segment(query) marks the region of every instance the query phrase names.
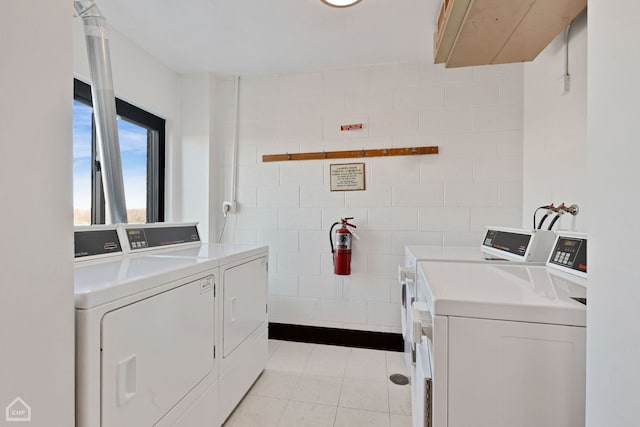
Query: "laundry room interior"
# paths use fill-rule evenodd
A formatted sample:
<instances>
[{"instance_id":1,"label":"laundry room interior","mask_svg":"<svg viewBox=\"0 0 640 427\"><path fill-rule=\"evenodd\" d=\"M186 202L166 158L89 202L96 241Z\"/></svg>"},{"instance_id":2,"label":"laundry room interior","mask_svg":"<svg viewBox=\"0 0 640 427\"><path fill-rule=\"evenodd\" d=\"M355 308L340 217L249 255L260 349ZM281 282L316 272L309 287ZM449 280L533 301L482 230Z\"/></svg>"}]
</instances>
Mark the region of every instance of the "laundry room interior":
<instances>
[{"instance_id":1,"label":"laundry room interior","mask_svg":"<svg viewBox=\"0 0 640 427\"><path fill-rule=\"evenodd\" d=\"M0 194L6 244L2 246L0 332L0 426L19 421L35 426L430 426L635 426L640 416L635 385L640 381L640 330L636 318L640 227L637 219L640 145L633 143L640 82L630 75L640 64L632 44L639 36L640 3L564 0L552 7L540 0L506 3L487 0L360 0L346 7L323 0L128 2L120 0L52 0L43 3L13 2L1 5ZM111 160L107 135L117 120L143 130L144 137L120 127L120 152ZM144 166L142 176L127 177L134 157ZM459 21L452 36L444 20ZM540 50L525 59L525 52L537 44ZM134 190L144 202L131 204Z\"/></svg>"}]
</instances>

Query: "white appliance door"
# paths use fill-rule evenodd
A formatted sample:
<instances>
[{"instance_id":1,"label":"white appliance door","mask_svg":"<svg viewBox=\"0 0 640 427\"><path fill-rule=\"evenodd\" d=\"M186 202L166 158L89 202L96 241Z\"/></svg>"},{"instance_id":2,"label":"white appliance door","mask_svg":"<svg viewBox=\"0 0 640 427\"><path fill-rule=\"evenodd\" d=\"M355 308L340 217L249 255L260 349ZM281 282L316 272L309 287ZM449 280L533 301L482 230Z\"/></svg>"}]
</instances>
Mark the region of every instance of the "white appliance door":
<instances>
[{"instance_id":1,"label":"white appliance door","mask_svg":"<svg viewBox=\"0 0 640 427\"><path fill-rule=\"evenodd\" d=\"M411 308L411 303L407 301L407 284L409 281L413 282L414 274L414 269L408 267L404 267L398 266L398 280L400 288L401 298L401 308L400 306L401 322L403 339L407 342L407 332L408 334L407 321L408 317L407 314L407 310Z\"/></svg>"},{"instance_id":2,"label":"white appliance door","mask_svg":"<svg viewBox=\"0 0 640 427\"><path fill-rule=\"evenodd\" d=\"M213 370L214 325L213 276L208 276L108 313L102 319L102 427L130 427L151 426L161 418L197 384Z\"/></svg>"},{"instance_id":3,"label":"white appliance door","mask_svg":"<svg viewBox=\"0 0 640 427\"><path fill-rule=\"evenodd\" d=\"M449 343L448 394L448 427L537 427L544 426L585 427L585 382L586 328L556 325L451 317L449 321L450 331Z\"/></svg>"},{"instance_id":4,"label":"white appliance door","mask_svg":"<svg viewBox=\"0 0 640 427\"><path fill-rule=\"evenodd\" d=\"M227 357L254 331L268 319L266 310L267 300L267 259L264 257L226 269L223 273L224 318L223 331L223 357Z\"/></svg>"},{"instance_id":5,"label":"white appliance door","mask_svg":"<svg viewBox=\"0 0 640 427\"><path fill-rule=\"evenodd\" d=\"M413 305L416 300L416 295L415 280L411 279L407 279L405 283L406 301L406 307L405 314L406 318L404 324L406 328L405 335L403 333L406 346L410 350L411 356L411 362L414 364L416 360L415 357L414 322L415 322L414 316Z\"/></svg>"},{"instance_id":6,"label":"white appliance door","mask_svg":"<svg viewBox=\"0 0 640 427\"><path fill-rule=\"evenodd\" d=\"M412 387L413 397L413 419L415 427L432 427L432 380L431 361L429 349L426 340L416 346L416 354L415 377Z\"/></svg>"},{"instance_id":7,"label":"white appliance door","mask_svg":"<svg viewBox=\"0 0 640 427\"><path fill-rule=\"evenodd\" d=\"M415 353L415 366L412 370L412 401L414 426L418 427L432 427L432 369L431 346L433 338L433 319L428 306L425 302L413 302L411 309L413 320L413 338Z\"/></svg>"}]
</instances>

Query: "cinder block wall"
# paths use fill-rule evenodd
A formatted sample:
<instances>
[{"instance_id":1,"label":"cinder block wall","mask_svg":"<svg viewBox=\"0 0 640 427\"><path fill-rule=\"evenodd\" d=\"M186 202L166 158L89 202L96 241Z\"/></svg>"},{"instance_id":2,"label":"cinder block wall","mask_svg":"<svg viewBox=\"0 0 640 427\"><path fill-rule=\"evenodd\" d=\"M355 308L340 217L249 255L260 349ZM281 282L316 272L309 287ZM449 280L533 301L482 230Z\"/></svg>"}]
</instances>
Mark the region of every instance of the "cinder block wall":
<instances>
[{"instance_id":1,"label":"cinder block wall","mask_svg":"<svg viewBox=\"0 0 640 427\"><path fill-rule=\"evenodd\" d=\"M523 68L521 64L454 69L428 64L400 64L306 73L241 78L239 121L238 213L228 218L224 241L270 244L270 321L365 330L398 332L400 295L397 279L397 265L403 263L403 246L410 244L457 246L479 245L485 225L522 226ZM262 163L262 154L397 147L428 146L440 146L440 155L346 160ZM328 238L330 225L342 217L353 216L360 239L353 242L352 275L334 276ZM329 169L330 163L365 162L366 191L330 192ZM340 124L364 123L361 131L340 132ZM225 170L230 171L228 146Z\"/></svg>"}]
</instances>

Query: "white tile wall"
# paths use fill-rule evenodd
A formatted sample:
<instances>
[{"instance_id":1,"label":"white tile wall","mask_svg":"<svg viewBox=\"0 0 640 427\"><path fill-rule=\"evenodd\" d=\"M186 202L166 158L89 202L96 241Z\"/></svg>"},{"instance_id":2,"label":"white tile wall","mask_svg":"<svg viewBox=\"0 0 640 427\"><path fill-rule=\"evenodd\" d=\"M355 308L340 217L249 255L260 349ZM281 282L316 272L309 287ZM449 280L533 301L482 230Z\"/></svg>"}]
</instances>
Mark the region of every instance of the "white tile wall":
<instances>
[{"instance_id":1,"label":"white tile wall","mask_svg":"<svg viewBox=\"0 0 640 427\"><path fill-rule=\"evenodd\" d=\"M299 233L300 252L313 253L323 253L327 251L329 247L328 236L329 235L328 231L320 230L316 231L302 230Z\"/></svg>"},{"instance_id":2,"label":"white tile wall","mask_svg":"<svg viewBox=\"0 0 640 427\"><path fill-rule=\"evenodd\" d=\"M420 171L420 179L421 183L431 183L436 182L440 183L465 182L471 182L473 178L473 163L472 159L449 159L445 158L443 153L443 157L435 158L426 158L421 160Z\"/></svg>"},{"instance_id":3,"label":"white tile wall","mask_svg":"<svg viewBox=\"0 0 640 427\"><path fill-rule=\"evenodd\" d=\"M402 231L395 231L392 235L392 254L397 255L404 255L405 246L410 245L442 246L442 231L432 232L412 231L408 232Z\"/></svg>"},{"instance_id":4,"label":"white tile wall","mask_svg":"<svg viewBox=\"0 0 640 427\"><path fill-rule=\"evenodd\" d=\"M360 232L356 231L358 238L354 244L357 244L363 254L391 254L391 248L392 232L388 231L380 231L364 230Z\"/></svg>"},{"instance_id":5,"label":"white tile wall","mask_svg":"<svg viewBox=\"0 0 640 427\"><path fill-rule=\"evenodd\" d=\"M322 300L321 306L322 308L322 319L324 320L335 321L345 323L361 323L365 325L367 316L367 304L364 300L356 301L346 300Z\"/></svg>"},{"instance_id":6,"label":"white tile wall","mask_svg":"<svg viewBox=\"0 0 640 427\"><path fill-rule=\"evenodd\" d=\"M345 105L347 114L367 114L373 112L380 112L393 111L394 99L393 92L390 90L373 92L348 94L346 97L346 103Z\"/></svg>"},{"instance_id":7,"label":"white tile wall","mask_svg":"<svg viewBox=\"0 0 640 427\"><path fill-rule=\"evenodd\" d=\"M257 193L257 201L258 207L299 207L299 187L288 183L286 186L268 187L259 187Z\"/></svg>"},{"instance_id":8,"label":"white tile wall","mask_svg":"<svg viewBox=\"0 0 640 427\"><path fill-rule=\"evenodd\" d=\"M418 218L418 209L414 207L394 207L390 208L369 208L369 227L373 229L386 230L412 230L417 228Z\"/></svg>"},{"instance_id":9,"label":"white tile wall","mask_svg":"<svg viewBox=\"0 0 640 427\"><path fill-rule=\"evenodd\" d=\"M420 170L420 159L417 157L409 156L403 157L381 158L374 158L368 161L367 165L368 167L367 175L368 175L372 184L383 185L388 183L393 184L413 184L419 180Z\"/></svg>"},{"instance_id":10,"label":"white tile wall","mask_svg":"<svg viewBox=\"0 0 640 427\"><path fill-rule=\"evenodd\" d=\"M470 230L473 231L484 231L486 224L497 225L508 227L519 227L522 221L513 217L521 214L521 207L512 208L514 207L475 207L471 209L470 219L471 217Z\"/></svg>"},{"instance_id":11,"label":"white tile wall","mask_svg":"<svg viewBox=\"0 0 640 427\"><path fill-rule=\"evenodd\" d=\"M343 293L343 280L342 276L336 276L332 274L327 276L317 276L299 275L299 295L302 297L332 299L342 299Z\"/></svg>"},{"instance_id":12,"label":"white tile wall","mask_svg":"<svg viewBox=\"0 0 640 427\"><path fill-rule=\"evenodd\" d=\"M427 87L415 88L416 87L399 88L394 91L394 106L396 111L416 111L433 108L442 108L445 103L445 88L441 86L425 86Z\"/></svg>"},{"instance_id":13,"label":"white tile wall","mask_svg":"<svg viewBox=\"0 0 640 427\"><path fill-rule=\"evenodd\" d=\"M412 185L407 185L399 184L393 186L393 191L392 206L443 206L444 200L444 184L440 182L428 182L420 185L417 189Z\"/></svg>"},{"instance_id":14,"label":"white tile wall","mask_svg":"<svg viewBox=\"0 0 640 427\"><path fill-rule=\"evenodd\" d=\"M413 134L417 133L419 125L419 111L403 111L401 112L392 112L374 113L370 114L370 136L391 136L407 134Z\"/></svg>"},{"instance_id":15,"label":"white tile wall","mask_svg":"<svg viewBox=\"0 0 640 427\"><path fill-rule=\"evenodd\" d=\"M372 90L376 91L379 90L422 86L425 82L422 72L422 68L420 64L391 64L378 66L372 68L371 81Z\"/></svg>"},{"instance_id":16,"label":"white tile wall","mask_svg":"<svg viewBox=\"0 0 640 427\"><path fill-rule=\"evenodd\" d=\"M389 255L378 255L374 254L367 257L368 273L376 277L381 277L389 279L393 279L397 278L397 265L401 265L405 259L401 256Z\"/></svg>"},{"instance_id":17,"label":"white tile wall","mask_svg":"<svg viewBox=\"0 0 640 427\"><path fill-rule=\"evenodd\" d=\"M445 183L445 206L455 207L460 206L497 206L498 202L498 188L497 183L489 182L454 182L450 183Z\"/></svg>"},{"instance_id":18,"label":"white tile wall","mask_svg":"<svg viewBox=\"0 0 640 427\"><path fill-rule=\"evenodd\" d=\"M391 206L392 196L392 187L388 184L383 184L373 187L369 185L367 191L355 191L345 192L345 205L348 207L359 207L382 206Z\"/></svg>"},{"instance_id":19,"label":"white tile wall","mask_svg":"<svg viewBox=\"0 0 640 427\"><path fill-rule=\"evenodd\" d=\"M371 68L367 67L360 68L339 70L332 70L324 72L324 93L329 94L339 93L342 94L365 93L369 91L371 79Z\"/></svg>"},{"instance_id":20,"label":"white tile wall","mask_svg":"<svg viewBox=\"0 0 640 427\"><path fill-rule=\"evenodd\" d=\"M284 209L279 209L279 216L278 221L280 229L299 230L304 230L321 229L321 210L317 208L296 208Z\"/></svg>"},{"instance_id":21,"label":"white tile wall","mask_svg":"<svg viewBox=\"0 0 640 427\"><path fill-rule=\"evenodd\" d=\"M477 246L480 240L484 235L484 231L466 232L446 232L446 230L443 234L443 246Z\"/></svg>"},{"instance_id":22,"label":"white tile wall","mask_svg":"<svg viewBox=\"0 0 640 427\"><path fill-rule=\"evenodd\" d=\"M499 205L505 207L521 207L523 200L523 183L518 181L512 181L514 182L499 183Z\"/></svg>"},{"instance_id":23,"label":"white tile wall","mask_svg":"<svg viewBox=\"0 0 640 427\"><path fill-rule=\"evenodd\" d=\"M420 115L419 126L421 131L426 133L441 132L449 132L470 131L473 127L473 110L468 107L445 109L437 109L421 110Z\"/></svg>"},{"instance_id":24,"label":"white tile wall","mask_svg":"<svg viewBox=\"0 0 640 427\"><path fill-rule=\"evenodd\" d=\"M366 275L354 275L356 274L344 278L343 298L349 300L363 300L385 302L389 302L390 298L390 285L389 280L376 278Z\"/></svg>"},{"instance_id":25,"label":"white tile wall","mask_svg":"<svg viewBox=\"0 0 640 427\"><path fill-rule=\"evenodd\" d=\"M483 133L477 132L471 133L461 133L447 134L442 137L440 153L443 156L450 158L472 158L476 159L496 156L498 149L498 134L491 132L487 132Z\"/></svg>"},{"instance_id":26,"label":"white tile wall","mask_svg":"<svg viewBox=\"0 0 640 427\"><path fill-rule=\"evenodd\" d=\"M301 97L297 100L300 107L300 113L302 118L315 117L323 117L324 115L335 114L343 114L345 111L345 97L339 93L333 94L317 95Z\"/></svg>"},{"instance_id":27,"label":"white tile wall","mask_svg":"<svg viewBox=\"0 0 640 427\"><path fill-rule=\"evenodd\" d=\"M321 316L321 305L320 300L313 298L287 297L280 296L269 296L269 320L284 323L296 323L300 320L320 320Z\"/></svg>"},{"instance_id":28,"label":"white tile wall","mask_svg":"<svg viewBox=\"0 0 640 427\"><path fill-rule=\"evenodd\" d=\"M309 162L299 162L293 161L291 162L285 162L279 165L280 177L280 185L321 185L323 182L323 168L320 162L314 162L310 165Z\"/></svg>"},{"instance_id":29,"label":"white tile wall","mask_svg":"<svg viewBox=\"0 0 640 427\"><path fill-rule=\"evenodd\" d=\"M278 131L278 123L273 121L250 121L248 120L240 123L238 132L239 136L245 143L239 149L240 152L248 146L252 144L273 143L277 141Z\"/></svg>"},{"instance_id":30,"label":"white tile wall","mask_svg":"<svg viewBox=\"0 0 640 427\"><path fill-rule=\"evenodd\" d=\"M523 130L514 130L512 131L504 131L498 133L498 153L501 155L523 155Z\"/></svg>"},{"instance_id":31,"label":"white tile wall","mask_svg":"<svg viewBox=\"0 0 640 427\"><path fill-rule=\"evenodd\" d=\"M474 160L474 180L479 181L501 182L520 181L522 176L522 158L519 156L506 156L502 157L485 158Z\"/></svg>"},{"instance_id":32,"label":"white tile wall","mask_svg":"<svg viewBox=\"0 0 640 427\"><path fill-rule=\"evenodd\" d=\"M368 222L368 210L365 208L341 207L343 208L322 208L322 228L328 232L329 229L333 223L340 220L340 218L353 217L352 223L356 225L358 230L364 230L369 229Z\"/></svg>"},{"instance_id":33,"label":"white tile wall","mask_svg":"<svg viewBox=\"0 0 640 427\"><path fill-rule=\"evenodd\" d=\"M426 231L468 231L470 223L470 212L468 208L460 207L453 208L451 207L436 207L432 208L419 208L419 229Z\"/></svg>"},{"instance_id":34,"label":"white tile wall","mask_svg":"<svg viewBox=\"0 0 640 427\"><path fill-rule=\"evenodd\" d=\"M321 258L319 254L299 253L288 253L284 252L278 255L278 272L289 273L319 275L320 273L320 264Z\"/></svg>"},{"instance_id":35,"label":"white tile wall","mask_svg":"<svg viewBox=\"0 0 640 427\"><path fill-rule=\"evenodd\" d=\"M487 224L519 225L522 210L523 68L521 64L450 69L430 64L393 64L341 70L241 78L238 192L239 212L229 218L225 240L270 244L271 257L269 318L273 321L383 331L398 331L400 300L395 278L407 244L448 245L477 245ZM329 191L329 164L354 161L338 160L262 163L262 154L436 145L440 146L440 155L357 160L366 164L366 191L333 192ZM328 238L330 224L351 215L361 240L353 240L352 276L334 276ZM341 132L340 124L363 123L362 131Z\"/></svg>"},{"instance_id":36,"label":"white tile wall","mask_svg":"<svg viewBox=\"0 0 640 427\"><path fill-rule=\"evenodd\" d=\"M259 186L263 187L268 186L278 186L280 181L279 174L279 166L274 164L255 164L255 161L253 165L238 165L238 176L239 174L238 182L239 186L252 186L256 187Z\"/></svg>"},{"instance_id":37,"label":"white tile wall","mask_svg":"<svg viewBox=\"0 0 640 427\"><path fill-rule=\"evenodd\" d=\"M269 287L271 295L294 296L298 296L298 277L296 274L278 273L270 273L269 276Z\"/></svg>"},{"instance_id":38,"label":"white tile wall","mask_svg":"<svg viewBox=\"0 0 640 427\"><path fill-rule=\"evenodd\" d=\"M523 117L523 104L515 104L513 105L485 106L481 107L474 107L473 112L473 128L476 130L492 130L515 129L522 129Z\"/></svg>"},{"instance_id":39,"label":"white tile wall","mask_svg":"<svg viewBox=\"0 0 640 427\"><path fill-rule=\"evenodd\" d=\"M322 121L318 118L310 118L308 119L284 120L279 122L278 130L279 140L284 142L289 141L296 141L300 142L307 141L316 141L321 139L322 131Z\"/></svg>"},{"instance_id":40,"label":"white tile wall","mask_svg":"<svg viewBox=\"0 0 640 427\"><path fill-rule=\"evenodd\" d=\"M299 252L299 231L293 230L259 229L261 230L257 230L257 244L268 244L271 250L277 252Z\"/></svg>"},{"instance_id":41,"label":"white tile wall","mask_svg":"<svg viewBox=\"0 0 640 427\"><path fill-rule=\"evenodd\" d=\"M300 186L300 207L316 207L320 208L325 207L338 207L345 206L345 196L344 192L328 192L325 185L315 185L311 186Z\"/></svg>"}]
</instances>

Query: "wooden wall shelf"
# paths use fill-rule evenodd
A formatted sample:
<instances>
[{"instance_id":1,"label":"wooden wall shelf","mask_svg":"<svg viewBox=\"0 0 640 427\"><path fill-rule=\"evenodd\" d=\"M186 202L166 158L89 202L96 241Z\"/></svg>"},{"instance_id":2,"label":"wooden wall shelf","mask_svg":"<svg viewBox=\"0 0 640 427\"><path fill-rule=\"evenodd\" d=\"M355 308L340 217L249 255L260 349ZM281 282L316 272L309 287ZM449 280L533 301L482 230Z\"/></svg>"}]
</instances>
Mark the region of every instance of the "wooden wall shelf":
<instances>
[{"instance_id":1,"label":"wooden wall shelf","mask_svg":"<svg viewBox=\"0 0 640 427\"><path fill-rule=\"evenodd\" d=\"M390 148L384 149L365 149L357 150L335 151L310 152L302 153L268 154L262 156L263 162L288 161L313 160L334 159L361 158L399 156L438 154L439 146L424 146L422 147Z\"/></svg>"}]
</instances>

